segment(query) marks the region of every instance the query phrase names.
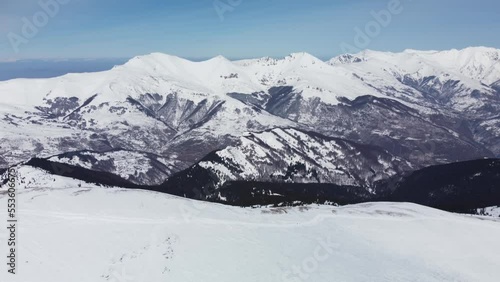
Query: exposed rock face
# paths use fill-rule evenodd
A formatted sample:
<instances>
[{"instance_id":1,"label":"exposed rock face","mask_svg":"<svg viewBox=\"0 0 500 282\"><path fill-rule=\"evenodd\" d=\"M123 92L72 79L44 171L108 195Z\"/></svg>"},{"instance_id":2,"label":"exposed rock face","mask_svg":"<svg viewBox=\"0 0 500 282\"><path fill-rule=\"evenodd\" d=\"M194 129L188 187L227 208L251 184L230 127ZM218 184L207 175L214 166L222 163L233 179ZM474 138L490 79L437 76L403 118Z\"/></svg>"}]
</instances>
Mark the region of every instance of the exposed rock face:
<instances>
[{"instance_id":1,"label":"exposed rock face","mask_svg":"<svg viewBox=\"0 0 500 282\"><path fill-rule=\"evenodd\" d=\"M37 157L48 157L65 153L85 151L104 152L123 150L137 154L150 154L165 160L166 176L189 167L213 151L236 146L243 134L281 128L293 128L379 147L415 168L438 164L488 157L500 156L500 71L498 60L499 49L470 48L441 52L422 52L410 50L400 53L387 53L368 51L352 55L344 55L325 62L305 53L296 53L281 59L266 58L233 62L221 57L202 62L193 62L163 54L153 54L134 58L124 65L102 73L72 74L50 79L0 81L0 128L0 167L5 167ZM136 182L157 183L161 174L138 177Z\"/></svg>"}]
</instances>

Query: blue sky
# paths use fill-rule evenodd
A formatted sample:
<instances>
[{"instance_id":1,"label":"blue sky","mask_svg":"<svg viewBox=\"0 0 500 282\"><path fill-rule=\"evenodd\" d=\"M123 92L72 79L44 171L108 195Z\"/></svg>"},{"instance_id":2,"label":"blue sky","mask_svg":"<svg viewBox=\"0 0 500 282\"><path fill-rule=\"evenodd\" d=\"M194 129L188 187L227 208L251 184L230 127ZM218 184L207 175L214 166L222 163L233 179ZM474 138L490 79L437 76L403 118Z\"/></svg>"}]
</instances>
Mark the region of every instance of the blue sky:
<instances>
[{"instance_id":1,"label":"blue sky","mask_svg":"<svg viewBox=\"0 0 500 282\"><path fill-rule=\"evenodd\" d=\"M267 56L281 57L293 52L304 51L324 59L332 57L342 52L341 43L353 45L356 34L355 28L364 29L369 22L375 20L370 12L386 10L391 0L187 0L63 0L69 3L58 5L59 11L48 18L48 22L40 27L33 37L18 45L18 53L12 46L12 34L22 36L23 16L33 23L33 17L43 10L38 2L47 2L59 0L0 0L0 61L27 59L102 58L126 58L153 52L162 52L194 59L208 58L220 54L232 59ZM376 50L398 51L406 49L447 49L481 45L500 48L500 0L471 1L467 0L399 0L403 12L393 15L390 23L374 36L369 38L369 44L361 47ZM220 16L213 4L234 5Z\"/></svg>"}]
</instances>

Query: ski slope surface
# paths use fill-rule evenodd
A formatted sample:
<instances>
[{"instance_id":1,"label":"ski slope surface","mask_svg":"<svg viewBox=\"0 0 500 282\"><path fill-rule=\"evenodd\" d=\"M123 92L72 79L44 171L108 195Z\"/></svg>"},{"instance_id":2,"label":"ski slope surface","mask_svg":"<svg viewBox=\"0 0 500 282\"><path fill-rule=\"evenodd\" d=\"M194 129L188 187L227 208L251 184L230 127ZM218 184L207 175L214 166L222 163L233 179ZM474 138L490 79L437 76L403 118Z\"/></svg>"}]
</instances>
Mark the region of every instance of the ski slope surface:
<instances>
[{"instance_id":1,"label":"ski slope surface","mask_svg":"<svg viewBox=\"0 0 500 282\"><path fill-rule=\"evenodd\" d=\"M0 273L0 281L15 282L88 282L111 281L116 282L135 281L139 282L174 281L185 282L264 281L497 281L500 276L500 222L496 219L452 214L408 203L370 203L343 207L319 206L288 208L239 208L194 201L158 193L111 188L94 187L84 183L77 184L62 178L55 181L61 188L18 188L18 263L16 275L8 274L4 268ZM5 249L6 232L2 229L0 240ZM0 201L5 204L7 195L1 193ZM2 212L0 219L6 223L6 213Z\"/></svg>"}]
</instances>

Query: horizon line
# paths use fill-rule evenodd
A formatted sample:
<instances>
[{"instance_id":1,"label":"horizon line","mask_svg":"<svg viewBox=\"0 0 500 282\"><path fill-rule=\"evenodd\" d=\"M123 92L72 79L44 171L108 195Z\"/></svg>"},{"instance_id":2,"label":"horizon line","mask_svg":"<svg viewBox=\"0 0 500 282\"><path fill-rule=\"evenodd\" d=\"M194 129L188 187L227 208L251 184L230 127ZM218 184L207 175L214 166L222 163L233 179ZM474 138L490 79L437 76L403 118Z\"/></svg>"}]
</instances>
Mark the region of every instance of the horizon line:
<instances>
[{"instance_id":1,"label":"horizon line","mask_svg":"<svg viewBox=\"0 0 500 282\"><path fill-rule=\"evenodd\" d=\"M265 58L281 59L294 54L299 54L303 53L308 54L321 60L326 61L345 54L353 55L365 52L369 52L394 53L392 54L402 53L410 51L427 52L461 51L474 48L480 48L500 50L500 47L483 46L471 46L462 48L440 49L427 50L419 49L406 48L400 51L386 51L370 49L361 49L356 53L340 53L336 55L318 56L306 51L293 52L286 55L272 56L262 56L250 57L246 56L242 57L225 56L220 54L213 56L202 56L198 57L192 56L184 56L158 51L130 56L108 57L77 57L55 58L24 58L20 59L12 58L0 59L0 63L11 63L31 61L61 62L68 61L87 61L110 60L129 60L137 57L155 54L161 54L173 56L193 61L200 61L209 60L218 57L223 57L231 61Z\"/></svg>"}]
</instances>

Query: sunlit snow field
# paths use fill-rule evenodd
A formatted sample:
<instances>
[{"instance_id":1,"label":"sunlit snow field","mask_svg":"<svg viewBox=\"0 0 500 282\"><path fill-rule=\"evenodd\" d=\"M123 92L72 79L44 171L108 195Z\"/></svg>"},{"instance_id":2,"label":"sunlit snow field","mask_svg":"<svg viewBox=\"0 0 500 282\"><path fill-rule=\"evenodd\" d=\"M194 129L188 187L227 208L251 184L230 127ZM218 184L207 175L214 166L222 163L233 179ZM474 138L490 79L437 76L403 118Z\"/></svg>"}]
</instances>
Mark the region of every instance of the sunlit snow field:
<instances>
[{"instance_id":1,"label":"sunlit snow field","mask_svg":"<svg viewBox=\"0 0 500 282\"><path fill-rule=\"evenodd\" d=\"M341 207L317 206L290 208L239 208L199 202L151 192L96 187L73 189L28 189L19 191L18 267L16 276L8 275L5 269L0 272L0 281L26 282L167 281L193 282L208 281L316 281L497 281L500 276L500 222L492 218L457 215L406 203L372 203ZM1 241L5 242L6 234L3 230L0 234ZM6 223L6 214L2 212L0 220ZM6 196L2 193L1 201L6 203Z\"/></svg>"}]
</instances>

